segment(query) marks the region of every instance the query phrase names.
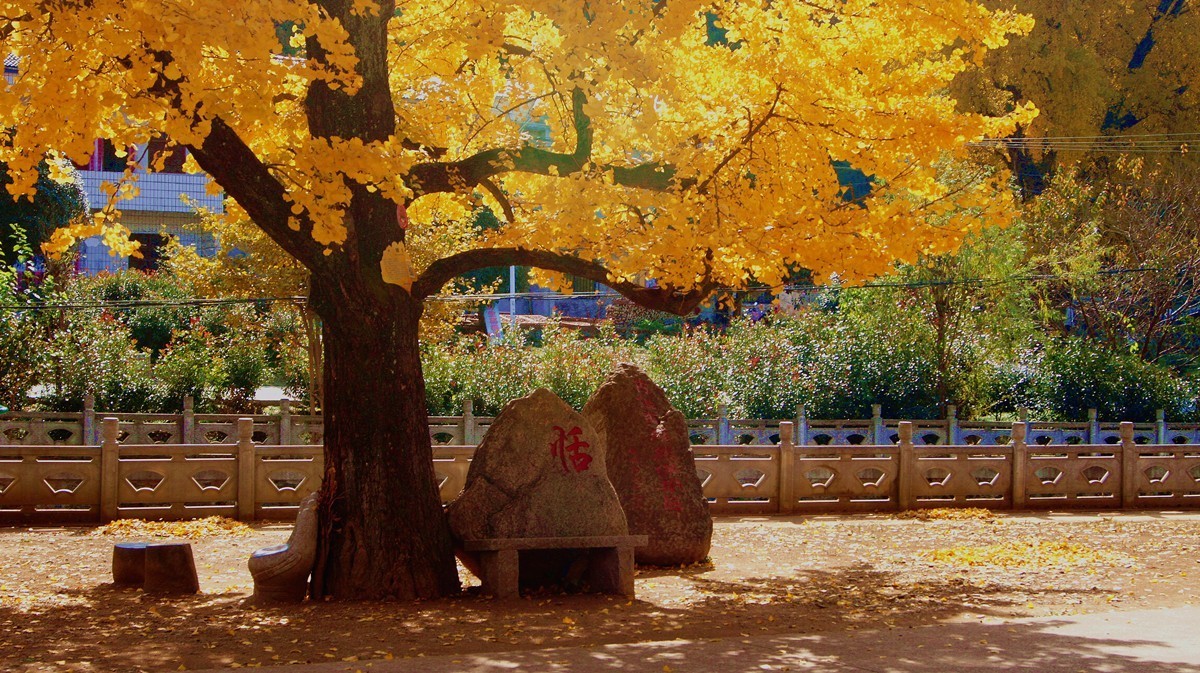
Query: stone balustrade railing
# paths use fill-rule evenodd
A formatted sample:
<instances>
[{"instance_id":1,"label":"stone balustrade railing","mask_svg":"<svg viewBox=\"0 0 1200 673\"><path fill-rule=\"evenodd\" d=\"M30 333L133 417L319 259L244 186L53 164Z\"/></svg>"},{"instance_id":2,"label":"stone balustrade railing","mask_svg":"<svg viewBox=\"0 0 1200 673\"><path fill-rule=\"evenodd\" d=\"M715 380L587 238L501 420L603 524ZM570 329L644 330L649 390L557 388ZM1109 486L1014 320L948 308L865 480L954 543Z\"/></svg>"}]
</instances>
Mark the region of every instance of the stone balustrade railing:
<instances>
[{"instance_id":1,"label":"stone balustrade railing","mask_svg":"<svg viewBox=\"0 0 1200 673\"><path fill-rule=\"evenodd\" d=\"M745 515L896 511L921 508L969 506L1002 509L1048 509L1191 508L1200 506L1200 447L1184 444L1138 444L1133 423L1120 424L1116 443L1038 445L1027 443L1027 423L1010 424L1006 430L1009 441L1003 445L923 445L915 442L922 425L905 421L896 426L896 444L797 445L792 421L779 423L779 444L693 445L697 472L715 515ZM59 525L126 518L185 519L219 514L246 520L290 519L303 497L319 488L324 466L321 447L313 445L270 445L253 441L259 422L249 417L234 420L231 443L136 443L119 441L125 426L116 417L103 419L100 445L0 445L0 524ZM467 445L435 446L434 465L444 502L454 499L462 489L475 447Z\"/></svg>"},{"instance_id":2,"label":"stone balustrade railing","mask_svg":"<svg viewBox=\"0 0 1200 673\"><path fill-rule=\"evenodd\" d=\"M79 446L100 444L98 417L109 416L119 418L118 444L236 444L236 422L245 415L193 413L191 399L185 398L182 414L156 414L96 412L89 398L83 412L11 412L0 416L0 445L49 446ZM838 420L808 419L803 406L798 407L793 423L797 446L897 444L901 419L884 419L877 404L872 419ZM984 421L960 421L951 405L946 419L913 421L914 444L1004 446L1010 441L1012 423ZM781 420L729 418L723 406L715 419L692 419L688 421L693 445L733 445L772 446L779 443ZM281 401L278 413L253 415L252 442L261 445L322 445L324 423L319 415L293 414L288 400ZM1100 421L1093 409L1086 423L1067 423L1030 420L1025 412L1020 417L1027 424L1029 443L1039 445L1119 444L1119 422ZM483 437L493 418L474 415L469 401L460 416L433 416L429 418L432 442L439 446L474 445ZM1200 444L1200 424L1167 422L1160 410L1156 423L1134 423L1134 442L1140 444Z\"/></svg>"}]
</instances>

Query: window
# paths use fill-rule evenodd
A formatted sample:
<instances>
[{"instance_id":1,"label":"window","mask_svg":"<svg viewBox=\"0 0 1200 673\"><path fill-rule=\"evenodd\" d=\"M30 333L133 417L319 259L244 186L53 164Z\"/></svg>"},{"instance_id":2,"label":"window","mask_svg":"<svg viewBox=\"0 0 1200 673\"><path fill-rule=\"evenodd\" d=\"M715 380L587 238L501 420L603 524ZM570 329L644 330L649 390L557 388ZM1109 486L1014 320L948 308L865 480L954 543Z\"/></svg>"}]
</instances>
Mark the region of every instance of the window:
<instances>
[{"instance_id":1,"label":"window","mask_svg":"<svg viewBox=\"0 0 1200 673\"><path fill-rule=\"evenodd\" d=\"M165 137L161 137L150 140L147 148L148 170L152 172L177 173L182 173L187 154L186 150L182 147L172 144L170 140ZM158 166L161 160L161 167Z\"/></svg>"},{"instance_id":2,"label":"window","mask_svg":"<svg viewBox=\"0 0 1200 673\"><path fill-rule=\"evenodd\" d=\"M572 290L575 292L594 292L597 290L596 281L576 276L571 276L572 286Z\"/></svg>"},{"instance_id":3,"label":"window","mask_svg":"<svg viewBox=\"0 0 1200 673\"><path fill-rule=\"evenodd\" d=\"M124 171L128 162L129 158L128 154L122 157L118 157L116 153L116 146L108 139L102 141L102 157L100 170L107 171Z\"/></svg>"},{"instance_id":4,"label":"window","mask_svg":"<svg viewBox=\"0 0 1200 673\"><path fill-rule=\"evenodd\" d=\"M140 243L141 258L131 256L129 260L129 268L144 271L150 271L157 270L166 240L165 236L157 234L134 233L130 238Z\"/></svg>"}]
</instances>

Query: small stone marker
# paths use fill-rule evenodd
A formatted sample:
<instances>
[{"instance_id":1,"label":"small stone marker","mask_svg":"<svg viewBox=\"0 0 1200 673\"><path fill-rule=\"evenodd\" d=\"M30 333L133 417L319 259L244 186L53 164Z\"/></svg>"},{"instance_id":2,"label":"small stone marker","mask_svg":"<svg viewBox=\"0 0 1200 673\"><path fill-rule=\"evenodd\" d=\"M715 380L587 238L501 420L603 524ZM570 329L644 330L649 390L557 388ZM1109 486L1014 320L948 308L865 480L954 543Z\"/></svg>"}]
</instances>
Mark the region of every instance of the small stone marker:
<instances>
[{"instance_id":1,"label":"small stone marker","mask_svg":"<svg viewBox=\"0 0 1200 673\"><path fill-rule=\"evenodd\" d=\"M141 587L144 582L145 560L147 543L143 542L132 542L114 544L112 564L112 571L115 586Z\"/></svg>"},{"instance_id":2,"label":"small stone marker","mask_svg":"<svg viewBox=\"0 0 1200 673\"><path fill-rule=\"evenodd\" d=\"M254 598L261 601L278 602L302 602L307 593L308 580L316 559L318 493L312 493L301 502L293 530L286 543L258 550L249 559L248 564L254 583Z\"/></svg>"},{"instance_id":3,"label":"small stone marker","mask_svg":"<svg viewBox=\"0 0 1200 673\"><path fill-rule=\"evenodd\" d=\"M146 545L145 551L144 590L149 593L166 593L193 594L199 591L198 579L191 546L189 543L158 543Z\"/></svg>"},{"instance_id":4,"label":"small stone marker","mask_svg":"<svg viewBox=\"0 0 1200 673\"><path fill-rule=\"evenodd\" d=\"M583 410L584 416L606 447L608 476L619 497L627 518L630 534L648 534L648 545L637 548L636 559L639 564L670 566L697 563L707 558L711 546L712 520L690 448L690 439L684 415L672 407L665 394L645 373L632 364L620 364L590 398Z\"/></svg>"},{"instance_id":5,"label":"small stone marker","mask_svg":"<svg viewBox=\"0 0 1200 673\"><path fill-rule=\"evenodd\" d=\"M628 533L624 512L607 476L604 445L584 418L550 391L542 389L509 403L495 419L474 454L461 495L446 508L460 558L477 576L482 572L478 552L465 550L463 542L507 538L577 538L595 536L624 536ZM577 559L566 558L573 552L561 549L557 559L548 549L545 563L538 563L532 558L521 560L522 586L549 586L579 574Z\"/></svg>"}]
</instances>

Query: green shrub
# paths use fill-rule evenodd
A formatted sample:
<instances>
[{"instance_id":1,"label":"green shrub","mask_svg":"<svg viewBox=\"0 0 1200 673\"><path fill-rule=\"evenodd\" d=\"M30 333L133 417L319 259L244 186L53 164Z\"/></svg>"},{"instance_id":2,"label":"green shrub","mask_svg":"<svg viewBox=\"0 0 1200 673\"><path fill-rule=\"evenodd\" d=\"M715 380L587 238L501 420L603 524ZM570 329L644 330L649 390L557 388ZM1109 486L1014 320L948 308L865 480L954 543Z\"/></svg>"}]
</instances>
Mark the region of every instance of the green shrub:
<instances>
[{"instance_id":1,"label":"green shrub","mask_svg":"<svg viewBox=\"0 0 1200 673\"><path fill-rule=\"evenodd\" d=\"M108 302L136 302L141 301L178 302L190 298L190 292L172 275L128 270L112 274L102 274L89 278L84 277L76 280L72 293L77 299ZM128 327L131 337L139 349L147 349L154 358L171 340L175 331L187 329L198 311L194 306L180 305L157 305L119 308L112 309L111 314Z\"/></svg>"},{"instance_id":2,"label":"green shrub","mask_svg":"<svg viewBox=\"0 0 1200 673\"><path fill-rule=\"evenodd\" d=\"M1029 350L1022 355L1025 369L1030 374L1023 394L1018 393L1017 398L1040 418L1068 421L1085 421L1089 408L1095 408L1103 419L1129 421L1152 421L1160 408L1172 419L1190 419L1196 415L1194 386L1164 368L1144 361L1132 354L1107 351L1095 343L1079 338L1067 338L1050 342L1041 348Z\"/></svg>"},{"instance_id":3,"label":"green shrub","mask_svg":"<svg viewBox=\"0 0 1200 673\"><path fill-rule=\"evenodd\" d=\"M152 366L149 352L137 348L124 324L107 312L97 315L89 311L71 313L67 327L56 332L47 345L47 376L42 380L49 392L40 402L53 410L81 410L87 392L93 392L97 409L119 411L156 411L160 409L163 397L162 385L152 376Z\"/></svg>"}]
</instances>

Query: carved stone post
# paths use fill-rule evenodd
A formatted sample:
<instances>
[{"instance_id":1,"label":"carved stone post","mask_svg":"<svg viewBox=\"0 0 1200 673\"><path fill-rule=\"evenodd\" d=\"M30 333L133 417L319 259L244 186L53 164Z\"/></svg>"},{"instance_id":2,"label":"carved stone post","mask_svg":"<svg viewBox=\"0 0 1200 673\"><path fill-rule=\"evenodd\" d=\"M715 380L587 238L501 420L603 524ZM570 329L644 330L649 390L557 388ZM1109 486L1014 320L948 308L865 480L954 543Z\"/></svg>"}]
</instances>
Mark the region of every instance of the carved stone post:
<instances>
[{"instance_id":1,"label":"carved stone post","mask_svg":"<svg viewBox=\"0 0 1200 673\"><path fill-rule=\"evenodd\" d=\"M1167 443L1167 425L1165 419L1165 411L1161 409L1156 411L1156 444L1162 445Z\"/></svg>"},{"instance_id":2,"label":"carved stone post","mask_svg":"<svg viewBox=\"0 0 1200 673\"><path fill-rule=\"evenodd\" d=\"M793 440L793 423L788 421L782 421L779 427L779 453L780 457L778 478L779 498L779 514L789 514L794 511L796 498L794 484L795 462L795 446Z\"/></svg>"},{"instance_id":3,"label":"carved stone post","mask_svg":"<svg viewBox=\"0 0 1200 673\"><path fill-rule=\"evenodd\" d=\"M806 408L804 404L799 404L797 407L794 445L799 446L807 446L809 433L808 425L808 421L806 413Z\"/></svg>"},{"instance_id":4,"label":"carved stone post","mask_svg":"<svg viewBox=\"0 0 1200 673\"><path fill-rule=\"evenodd\" d=\"M1012 446L1012 472L1011 476L1012 492L1012 505L1014 509L1025 508L1027 501L1028 447L1026 441L1026 424L1022 422L1014 422L1012 428L1011 438Z\"/></svg>"},{"instance_id":5,"label":"carved stone post","mask_svg":"<svg viewBox=\"0 0 1200 673\"><path fill-rule=\"evenodd\" d=\"M897 498L898 506L901 511L910 509L914 506L913 487L913 480L918 477L916 468L914 449L912 441L913 426L911 421L901 421L898 428L899 444L899 455L897 475Z\"/></svg>"},{"instance_id":6,"label":"carved stone post","mask_svg":"<svg viewBox=\"0 0 1200 673\"><path fill-rule=\"evenodd\" d=\"M100 465L101 469L100 498L100 518L104 523L118 518L119 512L119 420L115 417L107 417L103 419Z\"/></svg>"},{"instance_id":7,"label":"carved stone post","mask_svg":"<svg viewBox=\"0 0 1200 673\"><path fill-rule=\"evenodd\" d=\"M1030 430L1032 429L1029 416L1029 409L1025 407L1020 407L1018 410L1019 421L1025 425L1025 436L1027 437Z\"/></svg>"},{"instance_id":8,"label":"carved stone post","mask_svg":"<svg viewBox=\"0 0 1200 673\"><path fill-rule=\"evenodd\" d=\"M1088 411L1088 444L1100 444L1100 426L1098 418L1098 410L1091 407Z\"/></svg>"},{"instance_id":9,"label":"carved stone post","mask_svg":"<svg viewBox=\"0 0 1200 673\"><path fill-rule=\"evenodd\" d=\"M293 436L293 429L291 405L291 400L285 397L280 400L279 437L279 443L282 445L291 445L294 443Z\"/></svg>"},{"instance_id":10,"label":"carved stone post","mask_svg":"<svg viewBox=\"0 0 1200 673\"><path fill-rule=\"evenodd\" d=\"M99 437L95 423L95 399L93 393L89 392L84 395L84 405L81 422L82 426L82 433L81 444L88 445L94 445L99 443Z\"/></svg>"},{"instance_id":11,"label":"carved stone post","mask_svg":"<svg viewBox=\"0 0 1200 673\"><path fill-rule=\"evenodd\" d=\"M882 415L882 408L880 404L872 404L872 443L876 445L883 445L885 437L884 434L884 427Z\"/></svg>"},{"instance_id":12,"label":"carved stone post","mask_svg":"<svg viewBox=\"0 0 1200 673\"><path fill-rule=\"evenodd\" d=\"M195 435L194 401L191 395L186 395L183 399L183 408L180 432L181 432L180 444L193 444L200 443Z\"/></svg>"},{"instance_id":13,"label":"carved stone post","mask_svg":"<svg viewBox=\"0 0 1200 673\"><path fill-rule=\"evenodd\" d=\"M255 497L256 451L252 440L253 430L253 418L238 418L237 423L237 466L238 474L237 497L237 511L239 520L247 521L255 519Z\"/></svg>"},{"instance_id":14,"label":"carved stone post","mask_svg":"<svg viewBox=\"0 0 1200 673\"><path fill-rule=\"evenodd\" d=\"M1137 506L1137 481L1138 449L1134 442L1134 426L1132 422L1122 422L1120 426L1121 466L1122 480L1121 503L1123 508L1131 508Z\"/></svg>"},{"instance_id":15,"label":"carved stone post","mask_svg":"<svg viewBox=\"0 0 1200 673\"><path fill-rule=\"evenodd\" d=\"M728 445L733 443L729 426L727 405L723 404L718 404L717 432L717 444L722 445Z\"/></svg>"},{"instance_id":16,"label":"carved stone post","mask_svg":"<svg viewBox=\"0 0 1200 673\"><path fill-rule=\"evenodd\" d=\"M952 445L960 445L958 428L957 407L955 404L948 404L946 410L946 443Z\"/></svg>"},{"instance_id":17,"label":"carved stone post","mask_svg":"<svg viewBox=\"0 0 1200 673\"><path fill-rule=\"evenodd\" d=\"M464 445L475 445L478 441L476 437L475 422L475 418L473 412L473 400L468 399L463 402L463 413L461 423L461 431L462 441Z\"/></svg>"}]
</instances>

